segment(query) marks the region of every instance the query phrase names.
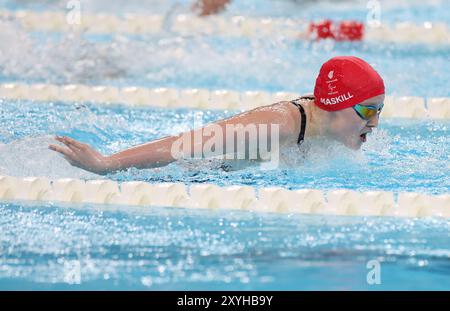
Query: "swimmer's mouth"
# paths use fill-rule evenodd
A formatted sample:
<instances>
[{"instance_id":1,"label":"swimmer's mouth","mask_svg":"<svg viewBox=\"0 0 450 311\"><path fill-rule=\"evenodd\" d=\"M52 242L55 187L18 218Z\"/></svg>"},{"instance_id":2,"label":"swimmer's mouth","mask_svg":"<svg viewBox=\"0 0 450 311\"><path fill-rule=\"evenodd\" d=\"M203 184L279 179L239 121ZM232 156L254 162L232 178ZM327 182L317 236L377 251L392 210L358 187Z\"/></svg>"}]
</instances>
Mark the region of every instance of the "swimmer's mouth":
<instances>
[{"instance_id":1,"label":"swimmer's mouth","mask_svg":"<svg viewBox=\"0 0 450 311\"><path fill-rule=\"evenodd\" d=\"M363 133L365 134L361 134L360 137L360 138L362 142L366 142L367 140L367 133Z\"/></svg>"},{"instance_id":2,"label":"swimmer's mouth","mask_svg":"<svg viewBox=\"0 0 450 311\"><path fill-rule=\"evenodd\" d=\"M366 142L367 140L367 134L371 132L366 132L362 134L361 133L360 138L362 142Z\"/></svg>"}]
</instances>

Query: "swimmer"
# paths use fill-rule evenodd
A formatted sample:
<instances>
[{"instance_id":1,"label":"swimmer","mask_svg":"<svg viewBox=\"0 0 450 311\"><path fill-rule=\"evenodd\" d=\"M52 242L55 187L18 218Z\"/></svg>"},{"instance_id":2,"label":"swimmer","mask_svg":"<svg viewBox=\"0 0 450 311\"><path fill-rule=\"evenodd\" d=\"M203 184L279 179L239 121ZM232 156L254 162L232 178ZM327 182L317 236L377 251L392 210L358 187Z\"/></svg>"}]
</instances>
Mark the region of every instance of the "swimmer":
<instances>
[{"instance_id":1,"label":"swimmer","mask_svg":"<svg viewBox=\"0 0 450 311\"><path fill-rule=\"evenodd\" d=\"M250 135L245 136L244 140L239 142L235 140L236 133L228 133L225 127L239 125L246 126L254 124L265 125L269 128L278 125L277 137L271 137L270 130L266 134L268 139L278 139L280 150L290 145L298 144L300 151L304 141L323 137L339 142L352 149L357 150L366 142L368 134L378 125L380 112L383 107L385 89L383 80L377 72L365 61L353 56L339 56L331 59L323 64L317 77L314 90L314 95L306 96L290 101L285 101L261 107L206 125L202 128L193 130L177 135L161 138L108 156L104 156L87 144L80 142L68 137L54 137L65 146L51 144L48 148L60 153L74 166L102 175L132 167L141 168L152 168L164 166L179 159L173 155L173 145L180 141L180 137L195 137L218 127L223 130L223 154L229 153L226 142L230 140L234 142L231 152L235 152L237 144L245 145L247 155L254 150L259 155L259 143L255 144ZM201 151L208 141L192 139L190 148L184 156L190 156L199 143ZM262 127L256 127L258 133Z\"/></svg>"},{"instance_id":2,"label":"swimmer","mask_svg":"<svg viewBox=\"0 0 450 311\"><path fill-rule=\"evenodd\" d=\"M192 8L194 12L195 12L200 16L207 16L219 13L224 10L231 0L199 0L194 3L194 4Z\"/></svg>"},{"instance_id":3,"label":"swimmer","mask_svg":"<svg viewBox=\"0 0 450 311\"><path fill-rule=\"evenodd\" d=\"M325 39L339 41L361 41L364 37L364 24L360 22L352 20L334 21L327 19L319 21L311 21L306 29L298 33L297 38L303 40L312 40L316 41ZM232 0L197 0L192 6L192 11L200 17L205 17L223 12ZM291 0L296 3L298 2L295 0Z\"/></svg>"}]
</instances>

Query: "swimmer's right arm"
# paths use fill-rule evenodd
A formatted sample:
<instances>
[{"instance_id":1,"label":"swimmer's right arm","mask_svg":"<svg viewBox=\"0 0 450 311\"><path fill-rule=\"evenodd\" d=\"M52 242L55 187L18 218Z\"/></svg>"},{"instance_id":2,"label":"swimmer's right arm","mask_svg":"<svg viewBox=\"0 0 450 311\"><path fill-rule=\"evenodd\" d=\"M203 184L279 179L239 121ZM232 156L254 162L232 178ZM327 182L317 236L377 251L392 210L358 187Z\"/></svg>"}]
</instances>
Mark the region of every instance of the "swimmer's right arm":
<instances>
[{"instance_id":1,"label":"swimmer's right arm","mask_svg":"<svg viewBox=\"0 0 450 311\"><path fill-rule=\"evenodd\" d=\"M64 144L67 148L57 145L49 144L49 149L56 151L62 154L67 161L72 165L98 174L103 175L117 171L126 169L130 167L143 168L152 168L166 165L176 160L171 154L171 147L173 143L179 137L175 136L171 136L163 138L133 147L109 156L104 156L93 148L87 144L82 143L76 140L66 136L62 137L56 136L55 139Z\"/></svg>"},{"instance_id":2,"label":"swimmer's right arm","mask_svg":"<svg viewBox=\"0 0 450 311\"><path fill-rule=\"evenodd\" d=\"M219 126L223 133L227 133L225 126L242 124L244 126L251 124L266 124L268 127L268 133L270 136L272 124L279 124L279 135L280 145L287 139L296 137L296 122L292 112L292 105L285 106L276 104L274 105L260 107L237 115L227 119L217 121L202 128L193 130L173 136L169 136L127 149L114 154L110 156L104 156L88 145L77 141L68 137L56 137L55 139L65 144L68 148L57 145L50 145L49 149L59 152L73 165L92 172L102 175L132 167L141 168L152 168L164 166L177 160L180 155L174 156L173 150L180 150L179 145L183 137L190 136L191 145L190 148L182 148L182 152L188 150L187 154L182 154L181 157L188 157L193 156L195 150L203 150L204 144L209 139L202 139L198 141L192 138L199 134L200 137L214 126ZM234 139L234 133L232 138L224 134L223 144L222 149L225 155L228 139ZM255 144L250 144L248 136L244 142L248 146L255 146ZM258 135L259 138L259 127L257 127ZM260 148L257 143L255 148ZM174 148L174 144L179 144ZM271 140L269 136L269 141L269 145ZM259 154L258 149L256 154Z\"/></svg>"}]
</instances>

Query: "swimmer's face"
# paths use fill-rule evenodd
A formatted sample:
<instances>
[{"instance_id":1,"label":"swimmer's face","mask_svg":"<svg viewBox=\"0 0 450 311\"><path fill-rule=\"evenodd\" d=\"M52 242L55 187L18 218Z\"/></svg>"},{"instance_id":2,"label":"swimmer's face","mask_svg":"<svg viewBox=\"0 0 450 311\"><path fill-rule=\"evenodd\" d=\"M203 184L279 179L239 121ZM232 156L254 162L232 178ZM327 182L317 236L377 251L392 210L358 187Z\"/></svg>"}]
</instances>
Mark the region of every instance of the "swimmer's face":
<instances>
[{"instance_id":1,"label":"swimmer's face","mask_svg":"<svg viewBox=\"0 0 450 311\"><path fill-rule=\"evenodd\" d=\"M367 121L359 117L352 107L349 107L335 112L335 116L333 119L333 135L335 139L341 142L348 147L355 150L360 149L362 145L366 140L366 135L372 131L372 129L378 126L379 118L379 113ZM384 101L385 95L378 95L380 96L373 97L359 104L362 105L380 107Z\"/></svg>"}]
</instances>

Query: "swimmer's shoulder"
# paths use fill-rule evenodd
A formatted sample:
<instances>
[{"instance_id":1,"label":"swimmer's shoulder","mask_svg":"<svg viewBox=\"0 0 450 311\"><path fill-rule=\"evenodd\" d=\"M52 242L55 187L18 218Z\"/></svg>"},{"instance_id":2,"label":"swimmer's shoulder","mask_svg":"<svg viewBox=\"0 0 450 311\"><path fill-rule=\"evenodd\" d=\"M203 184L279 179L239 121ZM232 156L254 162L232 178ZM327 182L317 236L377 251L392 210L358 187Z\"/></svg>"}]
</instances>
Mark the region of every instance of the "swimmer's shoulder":
<instances>
[{"instance_id":1,"label":"swimmer's shoulder","mask_svg":"<svg viewBox=\"0 0 450 311\"><path fill-rule=\"evenodd\" d=\"M288 100L281 101L265 106L266 107L281 107L285 108L286 106L290 111L293 107L297 107L293 110L297 109L298 110L298 105L307 106L311 104L314 100L314 96L312 95L306 95Z\"/></svg>"},{"instance_id":2,"label":"swimmer's shoulder","mask_svg":"<svg viewBox=\"0 0 450 311\"><path fill-rule=\"evenodd\" d=\"M311 95L306 95L295 99L287 101L283 101L273 104L278 106L280 110L285 111L284 119L286 123L286 126L289 130L288 134L293 141L298 139L299 134L302 122L307 122L307 120L303 120L303 118L306 118L305 114L301 112L309 109L309 105L314 101L314 97ZM299 106L301 106L302 110Z\"/></svg>"},{"instance_id":3,"label":"swimmer's shoulder","mask_svg":"<svg viewBox=\"0 0 450 311\"><path fill-rule=\"evenodd\" d=\"M299 111L298 106L292 103L306 105L312 98L303 96L290 100L282 101L263 106L259 106L242 114L248 116L249 120L253 119L257 122L256 120L265 120L266 123L279 124L280 134L283 137L288 138L289 141L297 139L302 117Z\"/></svg>"},{"instance_id":4,"label":"swimmer's shoulder","mask_svg":"<svg viewBox=\"0 0 450 311\"><path fill-rule=\"evenodd\" d=\"M300 125L298 108L289 101L282 101L255 108L244 113L255 123L262 122L266 124L278 124L280 139L280 144L289 143L295 140L298 135L299 123Z\"/></svg>"}]
</instances>

